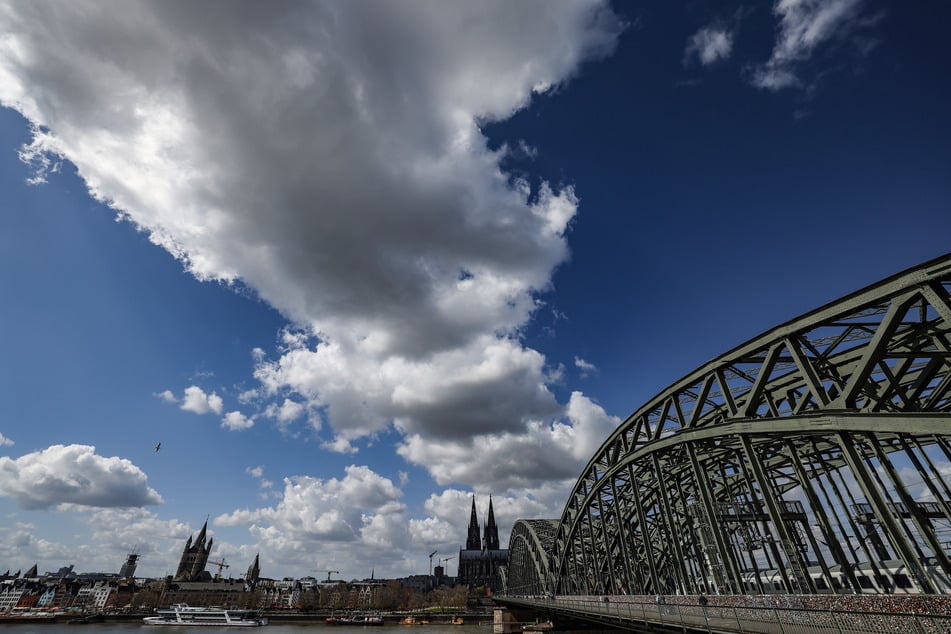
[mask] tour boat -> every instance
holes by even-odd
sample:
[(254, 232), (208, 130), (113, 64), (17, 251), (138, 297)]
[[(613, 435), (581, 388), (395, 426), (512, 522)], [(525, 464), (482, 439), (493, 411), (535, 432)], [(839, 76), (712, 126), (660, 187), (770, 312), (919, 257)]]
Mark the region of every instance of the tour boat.
[(375, 626), (381, 626), (385, 624), (383, 617), (378, 615), (367, 615), (359, 618), (354, 621), (354, 625)]
[(332, 614), (324, 619), (327, 625), (384, 625), (383, 617), (378, 614), (349, 614), (342, 616), (335, 616)]
[(238, 627), (250, 627), (267, 625), (267, 619), (260, 616), (257, 610), (249, 609), (229, 609), (217, 607), (191, 607), (185, 604), (175, 604), (167, 609), (156, 609), (157, 616), (146, 617), (143, 619), (145, 624), (152, 625)]
[(385, 622), (382, 616), (376, 615), (356, 615), (353, 614), (344, 616), (331, 616), (326, 618), (325, 621), (328, 625), (350, 625), (379, 626), (384, 625)]

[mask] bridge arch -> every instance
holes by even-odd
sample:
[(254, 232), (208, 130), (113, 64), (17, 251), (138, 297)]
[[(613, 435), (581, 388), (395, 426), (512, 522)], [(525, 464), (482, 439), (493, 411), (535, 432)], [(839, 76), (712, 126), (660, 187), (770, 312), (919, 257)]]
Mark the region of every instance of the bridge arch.
[(554, 591), (551, 556), (553, 551), (554, 537), (560, 521), (556, 519), (533, 519), (529, 520), (518, 520), (513, 527), (508, 548), (508, 564), (505, 571), (505, 587), (513, 590), (517, 588), (520, 594), (535, 596), (546, 596)]
[[(951, 488), (940, 472), (951, 464), (951, 260), (950, 254), (905, 271), (778, 326), (699, 367), (641, 406), (608, 437), (579, 476), (556, 526), (549, 550), (531, 562), (532, 571), (516, 571), (510, 557), (509, 579), (526, 579), (548, 565), (551, 587), (559, 594), (747, 592), (951, 592)], [(532, 553), (529, 536), (513, 533), (516, 547)]]

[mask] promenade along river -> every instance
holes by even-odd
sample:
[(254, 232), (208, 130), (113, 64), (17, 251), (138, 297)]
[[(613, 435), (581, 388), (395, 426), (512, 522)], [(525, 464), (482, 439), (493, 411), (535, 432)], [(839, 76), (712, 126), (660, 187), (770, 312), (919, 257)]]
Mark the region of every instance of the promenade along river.
[(324, 634), (404, 634), (489, 634), (493, 631), (491, 623), (456, 626), (435, 623), (419, 626), (405, 626), (397, 624), (388, 624), (382, 627), (328, 625), (321, 622), (294, 624), (273, 624), (255, 628), (213, 627), (151, 626), (134, 622), (89, 624), (80, 627), (63, 622), (40, 624), (3, 624), (0, 628), (0, 634), (51, 634), (67, 631), (77, 634), (81, 632), (100, 634), (125, 634), (133, 631), (139, 634), (183, 634), (189, 632), (252, 632), (260, 634), (303, 634), (318, 631)]

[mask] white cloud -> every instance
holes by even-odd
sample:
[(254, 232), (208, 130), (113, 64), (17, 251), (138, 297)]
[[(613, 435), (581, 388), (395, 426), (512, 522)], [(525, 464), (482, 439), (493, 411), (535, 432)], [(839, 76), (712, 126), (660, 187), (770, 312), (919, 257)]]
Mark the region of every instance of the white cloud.
[(177, 404), (178, 400), (174, 394), (171, 390), (167, 389), (160, 393), (157, 393), (154, 395), (161, 399), (167, 403)]
[(240, 404), (245, 405), (250, 404), (254, 402), (259, 398), (259, 394), (257, 389), (248, 389), (250, 390), (245, 390), (238, 394), (237, 399)]
[(14, 441), (0, 433), (0, 446), (11, 446), (15, 444)]
[(688, 39), (684, 57), (684, 65), (688, 64), (695, 57), (704, 66), (728, 59), (732, 53), (733, 41), (733, 33), (725, 27), (717, 25), (708, 25), (700, 29)]
[(279, 360), (260, 364), (255, 375), (271, 392), (289, 388), (312, 399), (314, 403), (329, 408), (329, 420), (334, 428), (344, 430), (342, 437), (348, 439), (381, 431), (393, 419), (404, 432), (434, 436), (463, 438), (476, 434), (508, 430), (518, 432), (532, 419), (544, 418), (558, 413), (558, 407), (546, 386), (543, 357), (537, 352), (524, 348), (514, 340), (485, 336), (465, 347), (435, 354), (423, 360), (389, 357), (376, 362), (361, 355), (349, 356), (342, 346), (320, 343), (313, 349), (298, 340)]
[(246, 468), (246, 472), (255, 478), (260, 479), (263, 475), (264, 471), (262, 466), (257, 466), (255, 467), (250, 467)]
[(148, 509), (136, 508), (108, 509), (87, 514), (84, 520), (93, 531), (92, 536), (94, 542), (116, 554), (111, 561), (114, 568), (119, 555), (129, 552), (135, 547), (148, 565), (161, 565), (168, 566), (177, 564), (185, 539), (196, 532), (194, 528), (176, 519), (164, 520)]
[(232, 431), (239, 431), (251, 428), (254, 424), (254, 419), (247, 417), (239, 411), (230, 411), (222, 418), (221, 423), (222, 428)]
[(533, 160), (537, 158), (539, 154), (538, 148), (529, 145), (524, 139), (519, 139), (516, 146), (517, 149), (512, 152), (517, 156), (525, 157)]
[[(108, 201), (203, 279), (244, 280), (290, 317), (343, 346), (371, 340), (377, 354), (420, 355), (466, 343), (476, 335), (519, 326), (532, 310), (531, 292), (546, 286), (552, 269), (566, 257), (562, 233), (577, 204), (570, 189), (556, 192), (542, 184), (535, 199), (525, 188), (511, 187), (478, 129), (480, 120), (505, 118), (528, 103), (535, 85), (557, 86), (571, 76), (582, 61), (611, 51), (620, 25), (600, 2), (487, 4), (410, 2), (370, 9), (363, 3), (295, 5), (294, 16), (273, 7), (264, 18), (254, 3), (229, 4), (229, 20), (197, 19), (204, 8), (123, 3), (121, 12), (101, 3), (76, 1), (67, 8), (40, 2), (8, 12), (0, 98), (52, 132), (36, 132), (39, 144), (74, 161), (94, 194)], [(463, 284), (458, 279), (461, 269), (473, 275)]]
[(573, 482), (582, 468), (600, 445), (621, 421), (617, 418), (607, 415), (602, 408), (580, 393), (574, 392), (565, 411), (564, 420), (549, 424), (538, 422), (530, 423), (525, 430), (518, 433), (506, 432), (475, 437), (467, 442), (427, 437), (419, 434), (411, 434), (398, 446), (398, 453), (410, 462), (427, 468), (438, 484), (477, 483), (486, 491), (503, 491), (511, 489), (533, 489), (545, 486), (550, 482)]
[[(305, 476), (285, 478), (283, 494), (275, 506), (238, 510), (216, 517), (213, 522), (216, 527), (247, 526), (256, 543), (253, 548), (260, 551), (269, 568), (278, 569), (290, 574), (313, 574), (315, 569), (338, 569), (344, 578), (367, 575), (375, 568), (377, 577), (393, 577), (426, 572), (429, 563), (427, 554), (435, 549), (444, 556), (455, 554), (460, 546), (460, 537), (466, 534), (472, 497), (470, 492), (452, 488), (431, 495), (424, 504), (424, 516), (410, 517), (399, 486), (365, 466), (350, 465), (342, 478), (319, 479)], [(493, 505), (499, 529), (499, 535), (504, 547), (515, 519), (526, 517), (560, 517), (567, 489), (548, 483), (535, 491), (519, 490), (493, 495)], [(489, 496), (481, 493), (476, 496), (480, 527), (484, 528)], [(418, 553), (418, 558), (404, 553)]]
[(285, 479), (282, 499), (275, 507), (239, 510), (213, 519), (216, 526), (233, 526), (248, 525), (251, 535), (257, 539), (260, 550), (276, 561), (275, 565), (284, 569), (301, 570), (302, 563), (311, 567), (364, 573), (376, 565), (377, 573), (398, 567), (402, 558), (399, 552), (411, 542), (406, 506), (400, 501), (403, 493), (389, 479), (381, 476), (365, 466), (350, 465), (343, 478), (322, 479), (300, 476)]
[(80, 445), (53, 445), (45, 449), (24, 455), (19, 458), (0, 457), (0, 495), (14, 498), (23, 509), (44, 509), (59, 505), (75, 505), (97, 507), (130, 507), (162, 503), (162, 497), (147, 484), (147, 477), (138, 467), (128, 460), (116, 457), (104, 457), (96, 454), (94, 446)]
[(65, 561), (74, 555), (72, 549), (62, 544), (50, 541), (38, 536), (37, 526), (29, 523), (17, 522), (12, 527), (0, 526), (0, 559), (6, 562), (19, 562)]
[(818, 47), (833, 39), (845, 37), (857, 24), (857, 19), (863, 0), (778, 0), (772, 9), (780, 18), (780, 31), (770, 59), (766, 63), (755, 68), (751, 78), (752, 83), (758, 87), (774, 91), (803, 85), (796, 68), (809, 59)]
[(343, 454), (354, 454), (358, 452), (358, 449), (351, 444), (350, 440), (343, 436), (337, 434), (332, 441), (321, 442), (321, 447), (330, 451)]
[[(300, 403), (291, 399), (285, 398), (283, 403), (272, 402), (265, 409), (264, 415), (277, 421), (277, 426), (283, 431), (287, 431), (291, 423), (300, 418), (307, 412), (306, 407)], [(312, 426), (316, 430), (320, 430), (320, 425), (319, 416), (316, 416), (316, 424)]]
[(205, 414), (210, 413), (221, 414), (223, 407), (223, 400), (214, 392), (207, 394), (199, 387), (194, 385), (186, 388), (184, 392), (184, 397), (181, 404), (181, 409), (199, 414)]
[[(917, 471), (911, 471), (911, 467), (905, 467), (900, 470), (901, 477), (908, 487), (911, 494), (917, 501), (924, 502), (930, 502), (935, 501), (935, 496), (925, 482), (920, 481), (920, 477)], [(951, 462), (944, 460), (935, 460), (933, 463), (936, 471), (940, 479), (944, 481), (945, 486), (951, 485)]]
[(583, 379), (593, 374), (597, 373), (597, 367), (593, 364), (581, 358), (576, 356), (574, 359), (574, 363), (577, 368), (581, 371), (581, 375)]
[[(252, 351), (261, 390), (246, 390), (239, 398), (288, 425), (304, 418), (315, 433), (326, 422), (334, 439), (324, 447), (352, 452), (352, 441), (395, 425), (417, 445), (424, 436), (460, 450), (475, 437), (533, 437), (560, 409), (546, 383), (544, 356), (520, 344), (519, 330), (539, 307), (535, 296), (549, 287), (553, 271), (569, 257), (565, 234), (580, 204), (573, 187), (513, 179), (500, 167), (505, 152), (490, 150), (480, 128), (483, 122), (504, 119), (529, 104), (534, 94), (564, 85), (585, 62), (611, 53), (624, 26), (603, 0), (378, 3), (358, 1), (263, 5), (252, 1), (215, 4), (37, 0), (8, 6), (0, 15), (0, 102), (21, 112), (35, 127), (27, 150), (42, 176), (43, 158), (71, 160), (93, 196), (106, 203), (179, 260), (198, 280), (243, 281), (296, 325), (279, 359)], [(222, 398), (193, 385), (185, 389), (182, 410), (222, 415)], [(229, 412), (223, 426), (249, 426), (254, 417)]]

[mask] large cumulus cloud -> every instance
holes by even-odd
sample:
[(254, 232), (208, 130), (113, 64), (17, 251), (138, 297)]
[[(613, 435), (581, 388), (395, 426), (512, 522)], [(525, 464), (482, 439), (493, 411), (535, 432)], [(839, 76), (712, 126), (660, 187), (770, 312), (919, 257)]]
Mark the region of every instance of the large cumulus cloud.
[(403, 493), (391, 480), (362, 465), (352, 465), (346, 468), (344, 477), (323, 479), (307, 476), (299, 476), (285, 479), (279, 502), (275, 506), (240, 510), (214, 518), (216, 526), (237, 526), (246, 525), (262, 551), (279, 569), (296, 569), (303, 574), (308, 571), (300, 568), (303, 559), (314, 567), (353, 572), (377, 566), (378, 570), (401, 571), (402, 554), (412, 541), (408, 513), (405, 505), (401, 500)]
[(258, 359), (257, 372), (263, 384), (261, 412), (228, 414), (247, 422), (294, 394), (301, 395), (314, 430), (326, 419), (336, 439), (323, 445), (352, 451), (350, 441), (394, 423), (406, 433), (447, 438), (483, 433), (525, 433), (529, 422), (558, 413), (545, 381), (543, 357), (519, 344), (518, 331), (535, 310), (537, 293), (548, 287), (553, 270), (568, 257), (565, 233), (579, 203), (571, 186), (516, 180), (499, 167), (506, 150), (490, 150), (480, 128), (484, 122), (506, 118), (540, 94), (568, 81), (584, 62), (611, 53), (624, 24), (601, 0), (566, 2), (281, 2), (76, 2), (15, 3), (0, 10), (0, 103), (17, 109), (34, 124), (34, 137), (21, 154), (38, 168), (37, 179), (61, 156), (74, 163), (91, 192), (173, 254), (199, 279), (244, 283), (285, 314), (304, 335), (278, 359)]
[(147, 484), (147, 477), (143, 471), (127, 459), (101, 456), (95, 453), (95, 447), (86, 445), (53, 445), (43, 450), (26, 454), (18, 458), (0, 457), (0, 495), (13, 498), (24, 509), (42, 509), (64, 505), (75, 505), (91, 507), (133, 507), (163, 503), (161, 496)]
[[(481, 483), (480, 489), (490, 486), (497, 490), (533, 489), (560, 482), (562, 487), (574, 482), (581, 470), (603, 441), (620, 422), (618, 418), (607, 415), (601, 407), (579, 392), (574, 392), (568, 403), (565, 420), (551, 422), (533, 421), (520, 433), (479, 434), (463, 442), (424, 438), (421, 434), (409, 434), (398, 448), (398, 452), (410, 462), (428, 466), (437, 483), (445, 485), (455, 482)], [(548, 507), (548, 514), (560, 515), (561, 505)]]
[[(400, 485), (363, 465), (349, 465), (341, 478), (320, 478), (301, 476), (285, 479), (283, 491), (276, 492), (279, 499), (271, 506), (239, 510), (216, 517), (213, 522), (216, 528), (246, 526), (256, 542), (255, 549), (261, 551), (262, 565), (300, 575), (313, 574), (315, 570), (339, 570), (345, 578), (365, 576), (374, 570), (378, 577), (398, 577), (421, 573), (428, 565), (427, 554), (435, 549), (444, 556), (456, 553), (466, 532), (473, 498), (471, 492), (450, 488), (431, 494), (424, 504), (423, 517), (413, 517), (402, 499), (404, 493)], [(564, 483), (549, 483), (531, 490), (516, 490), (492, 498), (503, 547), (507, 542), (509, 529), (517, 518), (558, 516), (567, 494)], [(480, 524), (484, 527), (489, 496), (480, 492), (475, 497)], [(407, 481), (402, 487), (414, 485)]]

